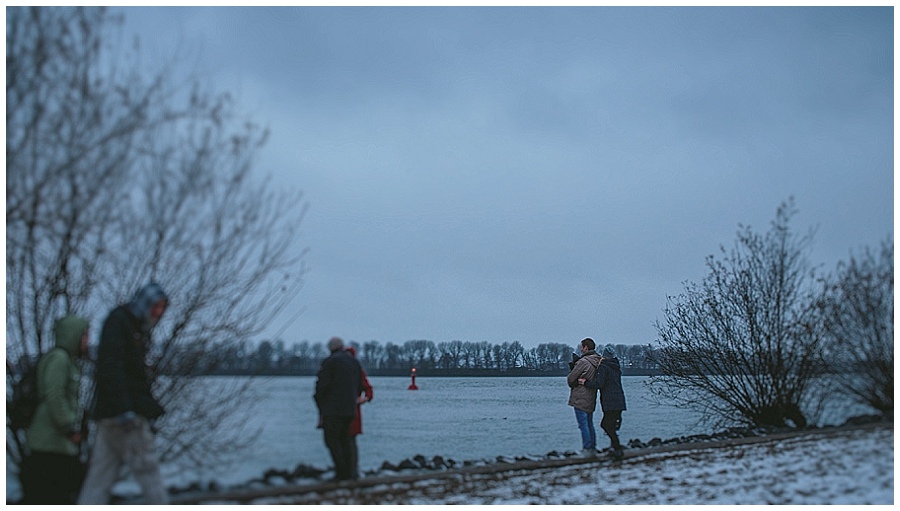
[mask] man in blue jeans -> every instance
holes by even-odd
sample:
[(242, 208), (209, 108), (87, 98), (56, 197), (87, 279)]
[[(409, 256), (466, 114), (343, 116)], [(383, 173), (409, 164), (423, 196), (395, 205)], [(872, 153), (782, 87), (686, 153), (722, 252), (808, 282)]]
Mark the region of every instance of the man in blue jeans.
[(582, 355), (575, 363), (567, 378), (568, 385), (571, 389), (568, 404), (574, 407), (576, 417), (582, 437), (582, 456), (596, 456), (596, 434), (593, 422), (593, 413), (596, 409), (597, 391), (580, 384), (578, 380), (593, 380), (601, 359), (595, 350), (595, 342), (590, 338), (586, 338), (581, 341), (580, 348)]

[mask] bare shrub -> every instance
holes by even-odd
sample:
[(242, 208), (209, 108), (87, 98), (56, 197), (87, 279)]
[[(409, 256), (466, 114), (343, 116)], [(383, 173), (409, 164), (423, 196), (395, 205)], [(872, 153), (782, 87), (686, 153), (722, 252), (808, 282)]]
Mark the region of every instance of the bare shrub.
[(780, 205), (768, 234), (758, 234), (746, 226), (739, 229), (735, 245), (729, 252), (722, 246), (720, 257), (708, 256), (707, 261), (708, 274), (700, 284), (686, 283), (684, 294), (668, 299), (663, 322), (656, 325), (659, 336), (661, 376), (652, 379), (651, 388), (661, 397), (673, 403), (698, 409), (713, 424), (740, 423), (763, 426), (807, 425), (807, 413), (815, 408), (813, 400), (816, 377), (820, 372), (820, 319), (815, 306), (820, 290), (807, 254), (813, 233), (799, 236), (791, 232), (789, 224), (795, 210), (792, 200)]

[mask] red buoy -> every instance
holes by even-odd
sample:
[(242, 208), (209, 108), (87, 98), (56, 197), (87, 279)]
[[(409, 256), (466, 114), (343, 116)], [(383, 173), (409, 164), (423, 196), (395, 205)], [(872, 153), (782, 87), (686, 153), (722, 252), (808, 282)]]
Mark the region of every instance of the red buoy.
[(412, 367), (411, 373), (411, 377), (412, 381), (411, 384), (408, 388), (408, 390), (418, 390), (418, 388), (415, 383), (416, 373), (416, 369)]

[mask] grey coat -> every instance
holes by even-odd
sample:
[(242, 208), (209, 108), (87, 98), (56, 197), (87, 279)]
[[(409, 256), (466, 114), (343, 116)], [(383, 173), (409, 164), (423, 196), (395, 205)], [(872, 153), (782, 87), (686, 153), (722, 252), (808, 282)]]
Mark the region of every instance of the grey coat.
[(600, 363), (600, 356), (592, 350), (587, 352), (577, 361), (567, 377), (567, 383), (571, 390), (568, 402), (568, 405), (592, 414), (596, 410), (597, 394), (597, 390), (579, 384), (578, 379), (583, 378), (589, 381), (594, 379), (597, 368)]

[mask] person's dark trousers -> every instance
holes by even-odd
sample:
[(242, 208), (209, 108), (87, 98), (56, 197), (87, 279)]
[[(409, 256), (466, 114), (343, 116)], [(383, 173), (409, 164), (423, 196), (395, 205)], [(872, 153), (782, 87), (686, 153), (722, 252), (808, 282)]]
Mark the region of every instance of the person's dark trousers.
[(352, 455), (353, 455), (351, 443), (352, 438), (349, 434), (349, 426), (353, 419), (353, 416), (323, 416), (323, 422), (324, 438), (326, 446), (329, 450), (335, 466), (335, 480), (348, 480), (352, 478)]
[(621, 445), (617, 433), (616, 433), (621, 424), (622, 411), (604, 411), (603, 414), (600, 425), (601, 427), (611, 440), (611, 445), (614, 450), (621, 450)]
[(85, 469), (78, 457), (54, 453), (33, 452), (23, 460), (21, 478), (23, 494), (22, 504), (75, 504), (85, 473)]

